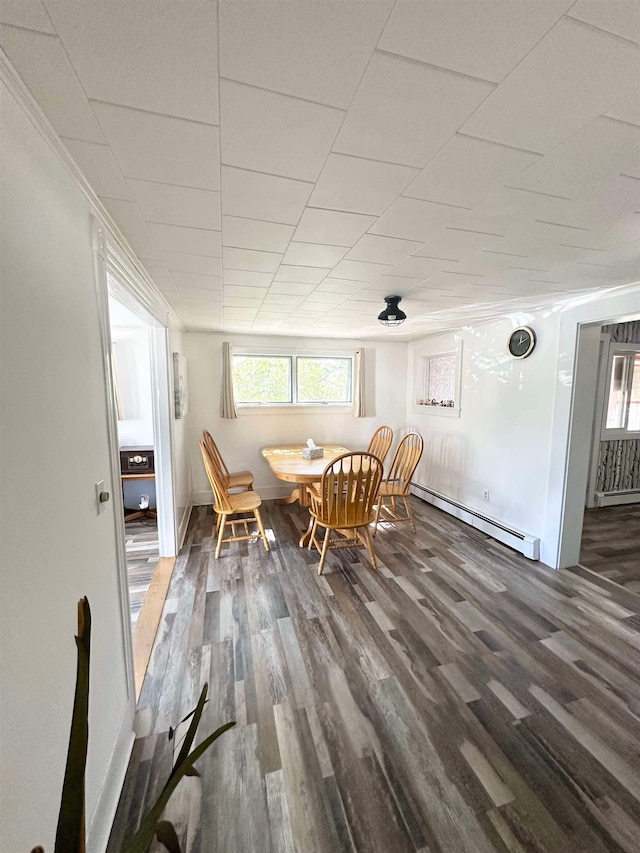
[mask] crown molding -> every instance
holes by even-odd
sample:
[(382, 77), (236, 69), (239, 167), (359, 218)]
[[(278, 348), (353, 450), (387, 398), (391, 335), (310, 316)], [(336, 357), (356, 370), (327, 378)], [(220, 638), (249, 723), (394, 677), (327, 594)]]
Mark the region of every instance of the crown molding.
[(140, 302), (165, 326), (174, 325), (185, 332), (185, 326), (154, 283), (115, 222), (66, 148), (44, 113), (0, 47), (0, 78), (38, 132), (65, 167), (86, 200), (99, 226), (105, 233), (101, 250), (106, 252), (113, 266), (123, 277), (122, 285)]

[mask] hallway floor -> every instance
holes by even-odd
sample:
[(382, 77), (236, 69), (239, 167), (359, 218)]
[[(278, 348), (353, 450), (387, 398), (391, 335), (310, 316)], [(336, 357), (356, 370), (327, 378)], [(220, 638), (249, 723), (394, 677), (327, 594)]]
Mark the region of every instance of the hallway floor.
[(143, 518), (136, 520), (130, 521), (125, 524), (125, 543), (129, 589), (131, 623), (132, 628), (136, 623), (147, 592), (151, 583), (159, 558), (159, 550), (157, 520), (153, 518)]
[(585, 510), (580, 557), (580, 564), (623, 586), (629, 591), (640, 594), (640, 503)]
[(174, 822), (185, 851), (192, 853), (311, 853), (349, 851), (368, 853), (524, 853), (605, 853), (640, 850), (640, 597), (581, 567), (556, 572), (528, 560), (418, 499), (411, 499), (419, 524), (415, 537), (407, 525), (380, 530), (374, 541), (380, 567), (374, 572), (363, 549), (330, 552), (324, 577), (317, 576), (318, 555), (296, 546), (308, 517), (298, 505), (262, 504), (272, 551), (266, 555), (260, 542), (227, 544), (219, 561), (212, 558), (212, 510), (196, 507), (174, 573), (136, 715), (137, 736), (108, 851), (117, 853), (167, 779), (173, 757), (167, 731), (193, 708), (204, 680), (210, 683), (210, 698), (199, 731), (201, 739), (227, 720), (238, 723), (198, 760), (199, 776), (182, 780), (164, 815)]

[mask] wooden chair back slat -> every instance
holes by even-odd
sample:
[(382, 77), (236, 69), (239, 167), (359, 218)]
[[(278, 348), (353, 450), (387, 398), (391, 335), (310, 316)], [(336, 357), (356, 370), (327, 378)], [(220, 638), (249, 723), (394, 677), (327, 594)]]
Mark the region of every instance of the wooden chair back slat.
[(332, 528), (351, 528), (369, 524), (373, 519), (373, 508), (382, 476), (382, 464), (376, 456), (367, 452), (353, 452), (342, 455), (329, 464), (323, 473), (320, 485), (320, 496), (317, 507), (317, 518), (321, 525)]
[(411, 432), (402, 438), (394, 456), (386, 481), (394, 484), (394, 493), (399, 496), (408, 496), (412, 478), (422, 455), (424, 442), (421, 435)]
[(224, 478), (228, 478), (230, 473), (215, 441), (211, 435), (207, 430), (203, 430), (203, 436), (204, 444), (212, 459), (216, 462), (217, 466), (222, 473)]
[(225, 476), (221, 469), (216, 459), (209, 451), (204, 441), (199, 442), (205, 468), (213, 492), (214, 502), (214, 510), (218, 513), (226, 513), (231, 511), (231, 506), (228, 497), (228, 492), (225, 481)]
[(383, 464), (391, 446), (393, 439), (393, 430), (388, 426), (385, 425), (378, 428), (374, 433), (369, 444), (367, 451), (377, 457)]

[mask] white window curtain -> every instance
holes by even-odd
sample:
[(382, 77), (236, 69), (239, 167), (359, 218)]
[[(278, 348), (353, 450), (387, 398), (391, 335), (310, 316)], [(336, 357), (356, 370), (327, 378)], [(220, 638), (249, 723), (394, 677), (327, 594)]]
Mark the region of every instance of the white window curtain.
[(357, 418), (362, 418), (366, 417), (365, 391), (365, 351), (363, 347), (355, 351), (354, 401), (353, 406), (353, 416)]
[(235, 402), (233, 382), (233, 357), (231, 344), (228, 342), (223, 342), (222, 378), (221, 405), (221, 417), (225, 419), (237, 419), (238, 415)]

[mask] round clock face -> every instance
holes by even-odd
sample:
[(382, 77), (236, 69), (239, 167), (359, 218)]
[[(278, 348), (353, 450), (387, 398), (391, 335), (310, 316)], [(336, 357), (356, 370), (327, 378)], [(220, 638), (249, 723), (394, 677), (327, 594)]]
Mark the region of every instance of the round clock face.
[(508, 349), (511, 356), (518, 359), (524, 358), (531, 354), (535, 346), (536, 339), (533, 330), (527, 327), (519, 327), (512, 332), (508, 341)]

